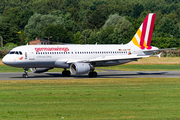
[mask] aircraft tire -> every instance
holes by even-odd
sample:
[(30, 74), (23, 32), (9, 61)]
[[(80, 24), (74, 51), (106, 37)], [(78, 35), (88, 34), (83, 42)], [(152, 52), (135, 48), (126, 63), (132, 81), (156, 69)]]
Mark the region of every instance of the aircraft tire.
[(89, 77), (97, 77), (97, 72), (89, 72)]
[(71, 74), (70, 71), (66, 71), (66, 75), (68, 78)]
[(23, 73), (22, 78), (28, 78), (28, 75), (24, 74)]
[(65, 71), (65, 69), (62, 73), (62, 76), (65, 77), (69, 77), (71, 75), (70, 71)]
[(97, 77), (97, 72), (93, 72), (93, 77)]

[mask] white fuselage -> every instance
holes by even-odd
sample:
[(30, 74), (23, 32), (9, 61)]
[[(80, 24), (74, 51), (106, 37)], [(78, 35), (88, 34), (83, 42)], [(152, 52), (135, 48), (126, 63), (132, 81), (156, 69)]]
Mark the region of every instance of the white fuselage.
[[(15, 67), (32, 68), (46, 68), (53, 67), (64, 68), (68, 68), (69, 66), (68, 61), (77, 62), (81, 61), (85, 62), (89, 60), (90, 59), (95, 59), (100, 57), (102, 58), (108, 56), (125, 56), (134, 54), (141, 55), (145, 55), (143, 51), (139, 48), (134, 46), (133, 47), (126, 45), (27, 45), (25, 46), (20, 46), (15, 48), (11, 50), (9, 54), (8, 54), (3, 58), (3, 62), (8, 65)], [(114, 65), (121, 64), (132, 61), (133, 60), (123, 60), (119, 61), (113, 60), (112, 61), (100, 62), (102, 61), (96, 62), (95, 66), (101, 66)], [(22, 51), (22, 54), (18, 53)], [(15, 53), (13, 55), (12, 51), (13, 52)]]

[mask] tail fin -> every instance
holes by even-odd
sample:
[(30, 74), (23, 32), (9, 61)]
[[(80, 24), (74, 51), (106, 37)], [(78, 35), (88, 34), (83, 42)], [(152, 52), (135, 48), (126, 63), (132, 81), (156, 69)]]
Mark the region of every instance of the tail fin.
[(133, 44), (141, 48), (142, 49), (146, 49), (144, 48), (148, 49), (151, 49), (152, 47), (150, 46), (151, 42), (152, 35), (155, 21), (156, 14), (154, 13), (149, 13), (143, 22), (138, 30), (134, 36), (132, 40)]

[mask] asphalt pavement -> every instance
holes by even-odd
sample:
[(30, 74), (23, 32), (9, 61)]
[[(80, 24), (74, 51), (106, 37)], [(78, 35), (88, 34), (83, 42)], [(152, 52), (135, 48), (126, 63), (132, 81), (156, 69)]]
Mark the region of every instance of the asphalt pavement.
[[(97, 72), (98, 74), (97, 78), (180, 78), (180, 71), (125, 71), (107, 70), (100, 70), (104, 72)], [(85, 79), (89, 78), (88, 75), (89, 74), (79, 75), (72, 75), (69, 77), (63, 77), (61, 73), (55, 72), (48, 72), (39, 74), (33, 73), (28, 73), (29, 78), (22, 78), (22, 76), (23, 72), (19, 72), (17, 73), (0, 73), (0, 80), (33, 80), (56, 79)]]

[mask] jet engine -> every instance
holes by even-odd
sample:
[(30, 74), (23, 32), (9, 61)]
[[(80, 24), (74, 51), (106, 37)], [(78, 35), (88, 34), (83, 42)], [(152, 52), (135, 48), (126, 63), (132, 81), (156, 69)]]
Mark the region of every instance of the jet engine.
[(30, 68), (31, 71), (35, 73), (41, 73), (46, 72), (50, 69), (53, 69), (51, 68)]
[(72, 74), (85, 74), (89, 72), (91, 68), (90, 64), (88, 63), (72, 63), (70, 66), (70, 70)]

